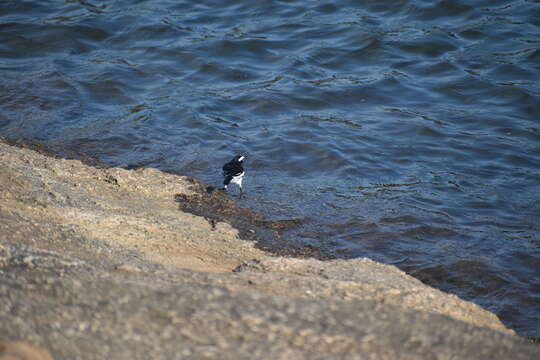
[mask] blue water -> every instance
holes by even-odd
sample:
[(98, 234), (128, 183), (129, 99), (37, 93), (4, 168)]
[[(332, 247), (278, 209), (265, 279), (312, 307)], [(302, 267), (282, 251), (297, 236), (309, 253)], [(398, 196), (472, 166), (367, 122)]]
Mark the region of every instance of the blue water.
[(475, 302), (498, 314), (505, 324), (523, 335), (540, 338), (540, 1), (531, 1), (388, 1), (194, 1), (4, 0), (0, 4), (0, 135), (14, 138), (33, 137), (89, 154), (112, 166), (145, 166), (195, 176), (218, 186), (222, 164), (240, 152), (246, 154), (245, 198), (240, 202), (273, 218), (303, 218), (307, 222), (286, 234), (291, 242), (316, 245), (343, 257), (365, 256), (396, 265), (429, 284)]

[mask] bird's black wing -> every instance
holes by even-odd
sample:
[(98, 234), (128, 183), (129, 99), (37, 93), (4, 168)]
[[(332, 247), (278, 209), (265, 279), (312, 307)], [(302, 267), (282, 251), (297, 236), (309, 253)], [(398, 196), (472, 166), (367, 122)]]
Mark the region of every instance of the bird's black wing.
[(233, 176), (229, 175), (225, 175), (223, 183), (224, 185), (228, 185), (233, 178)]
[(223, 166), (223, 174), (225, 177), (230, 176), (237, 176), (244, 172), (244, 170), (241, 164), (237, 162), (229, 162)]

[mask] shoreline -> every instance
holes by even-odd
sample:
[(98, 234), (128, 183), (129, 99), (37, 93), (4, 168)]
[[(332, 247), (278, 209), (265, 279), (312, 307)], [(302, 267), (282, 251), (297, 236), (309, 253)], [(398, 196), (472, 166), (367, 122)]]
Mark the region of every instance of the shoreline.
[[(249, 210), (237, 207), (229, 197), (193, 178), (164, 173), (155, 169), (127, 170), (107, 167), (82, 154), (70, 153), (66, 157), (82, 157), (75, 160), (54, 157), (54, 152), (38, 141), (24, 143), (0, 138), (0, 219), (0, 269), (5, 276), (0, 283), (0, 295), (7, 301), (0, 314), (0, 340), (22, 341), (45, 347), (57, 358), (172, 358), (191, 358), (207, 350), (209, 358), (249, 358), (258, 351), (278, 357), (317, 358), (336, 358), (346, 356), (384, 359), (448, 357), (471, 358), (472, 354), (481, 354), (478, 358), (503, 359), (509, 357), (527, 359), (540, 352), (540, 347), (529, 343), (504, 326), (496, 316), (476, 305), (427, 286), (393, 266), (381, 264), (365, 258), (346, 260), (334, 259), (315, 248), (288, 248), (279, 231), (295, 222), (267, 222)], [(96, 345), (90, 349), (83, 341)]]

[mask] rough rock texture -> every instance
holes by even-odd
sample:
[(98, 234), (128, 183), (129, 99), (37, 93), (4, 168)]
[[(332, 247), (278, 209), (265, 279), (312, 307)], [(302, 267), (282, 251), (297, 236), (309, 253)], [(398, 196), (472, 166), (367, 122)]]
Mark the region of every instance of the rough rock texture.
[(6, 343), (20, 341), (47, 349), (55, 359), (464, 359), (540, 359), (540, 347), (516, 336), (502, 325), (496, 316), (475, 305), (428, 287), (397, 269), (365, 259), (324, 261), (271, 256), (255, 247), (255, 243), (240, 239), (238, 230), (225, 223), (179, 211), (178, 199), (195, 196), (201, 187), (196, 181), (149, 169), (135, 171), (90, 167), (76, 160), (56, 159), (0, 142), (0, 340)]

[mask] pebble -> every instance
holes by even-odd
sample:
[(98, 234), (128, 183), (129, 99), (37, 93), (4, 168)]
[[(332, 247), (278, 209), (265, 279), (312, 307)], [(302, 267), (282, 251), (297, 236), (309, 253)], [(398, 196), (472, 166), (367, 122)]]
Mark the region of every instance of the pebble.
[(0, 360), (54, 360), (50, 353), (46, 349), (36, 346), (32, 345), (22, 342), (0, 342)]

